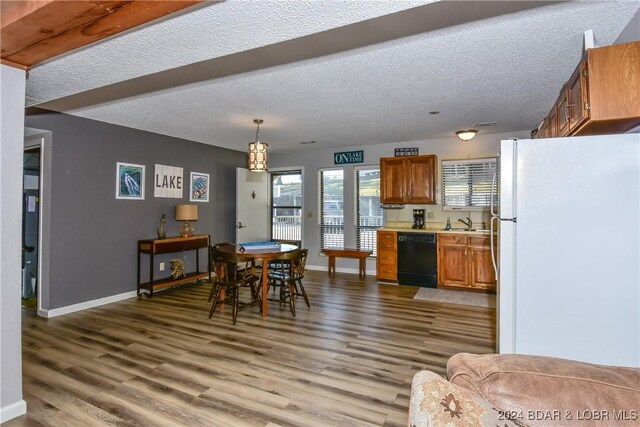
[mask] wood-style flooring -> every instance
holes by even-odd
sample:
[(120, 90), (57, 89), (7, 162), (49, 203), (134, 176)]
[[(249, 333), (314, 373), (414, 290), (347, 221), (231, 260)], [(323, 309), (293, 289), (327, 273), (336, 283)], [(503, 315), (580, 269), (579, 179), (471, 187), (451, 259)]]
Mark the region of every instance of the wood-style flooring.
[(25, 310), (23, 317), (23, 391), (29, 413), (2, 425), (6, 426), (100, 426), (104, 425), (139, 426), (370, 426), (406, 426), (411, 377), (422, 368), (444, 374), (447, 359), (456, 352), (491, 353), (495, 348), (495, 309), (412, 300), (418, 288), (406, 286), (378, 285), (373, 276), (360, 281), (357, 275), (339, 274), (330, 278), (326, 272), (308, 271), (304, 280), (311, 304), (309, 309), (298, 296), (294, 319), (287, 308), (271, 302), (268, 318), (262, 318), (255, 307), (239, 313), (236, 327), (232, 326), (230, 306), (208, 318), (210, 284), (184, 286), (156, 294), (153, 298), (135, 298), (51, 319), (40, 318)]

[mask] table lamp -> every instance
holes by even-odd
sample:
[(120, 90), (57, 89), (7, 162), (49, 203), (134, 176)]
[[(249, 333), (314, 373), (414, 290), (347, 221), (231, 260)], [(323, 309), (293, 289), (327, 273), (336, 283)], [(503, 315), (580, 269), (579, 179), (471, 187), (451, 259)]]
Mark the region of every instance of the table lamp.
[(189, 221), (198, 221), (198, 214), (197, 205), (189, 204), (180, 204), (176, 206), (176, 220), (184, 222), (180, 230), (181, 237), (189, 237), (193, 235), (194, 229)]

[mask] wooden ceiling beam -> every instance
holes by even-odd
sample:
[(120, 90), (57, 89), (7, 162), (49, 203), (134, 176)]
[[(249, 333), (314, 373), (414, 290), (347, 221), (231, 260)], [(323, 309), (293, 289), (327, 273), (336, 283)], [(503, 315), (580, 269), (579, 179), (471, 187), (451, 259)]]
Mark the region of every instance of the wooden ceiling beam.
[(64, 53), (119, 33), (199, 3), (204, 0), (129, 0), (91, 1), (38, 0), (34, 1), (0, 1), (1, 28), (0, 33), (1, 55), (4, 64), (15, 64), (28, 68), (38, 63)]

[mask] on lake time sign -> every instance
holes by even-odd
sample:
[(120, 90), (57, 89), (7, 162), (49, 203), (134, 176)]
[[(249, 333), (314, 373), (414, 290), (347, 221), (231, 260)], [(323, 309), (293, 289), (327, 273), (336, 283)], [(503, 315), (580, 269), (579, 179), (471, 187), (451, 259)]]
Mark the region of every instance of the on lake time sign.
[(360, 163), (364, 163), (364, 153), (363, 149), (358, 151), (340, 152), (334, 154), (334, 164), (339, 165), (343, 164)]

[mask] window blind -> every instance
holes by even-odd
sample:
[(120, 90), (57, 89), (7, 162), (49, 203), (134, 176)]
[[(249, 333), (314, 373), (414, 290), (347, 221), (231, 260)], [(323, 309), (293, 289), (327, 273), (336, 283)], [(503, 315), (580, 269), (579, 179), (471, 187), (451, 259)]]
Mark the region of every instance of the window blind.
[(496, 158), (485, 158), (481, 159), (449, 160), (442, 160), (441, 174), (443, 207), (445, 209), (463, 209), (486, 208), (490, 206), (492, 189), (492, 182), (494, 174), (496, 170)]
[(320, 249), (331, 248), (344, 249), (344, 227), (343, 170), (328, 169), (324, 170), (320, 169), (318, 176), (319, 200), (318, 216), (320, 229)]
[(372, 250), (374, 258), (377, 254), (377, 236), (376, 229), (383, 225), (383, 212), (380, 206), (380, 170), (377, 168), (356, 168), (356, 198), (355, 202), (356, 210), (356, 227), (357, 249), (362, 250)]

